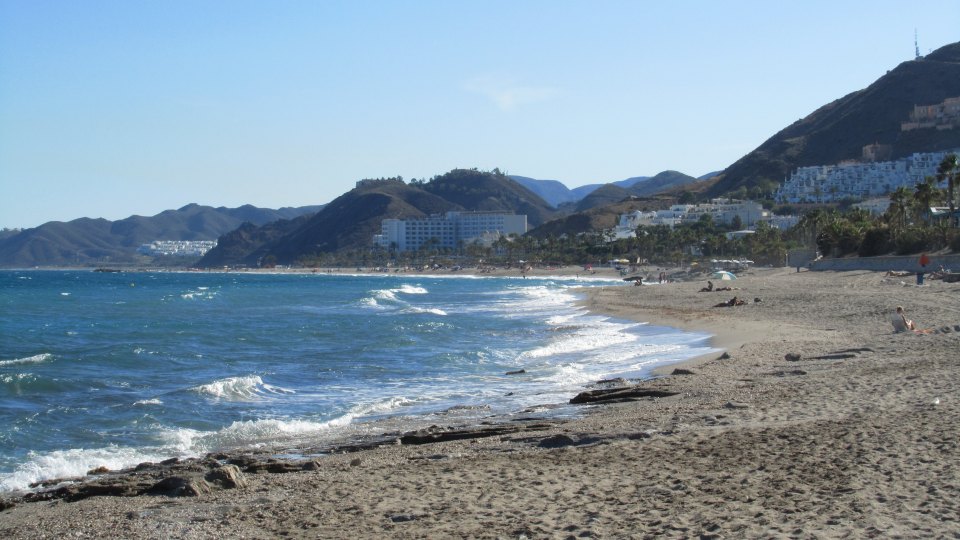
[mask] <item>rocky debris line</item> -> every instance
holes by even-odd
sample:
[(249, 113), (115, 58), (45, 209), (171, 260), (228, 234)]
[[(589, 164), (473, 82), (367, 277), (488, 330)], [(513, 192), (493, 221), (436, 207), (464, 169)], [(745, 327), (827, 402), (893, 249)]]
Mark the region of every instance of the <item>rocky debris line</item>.
[(459, 428), (431, 426), (422, 430), (406, 433), (397, 439), (399, 444), (410, 445), (415, 445), (458, 440), (473, 439), (513, 434), (521, 432), (547, 430), (557, 426), (552, 423), (531, 423), (529, 424), (512, 424), (496, 425), (473, 428)]
[(680, 394), (676, 392), (649, 388), (637, 385), (639, 386), (591, 390), (580, 393), (570, 400), (570, 404), (579, 404), (605, 402), (613, 402), (632, 401), (644, 398), (661, 398), (674, 396)]
[(159, 495), (175, 497), (186, 496), (196, 496), (222, 489), (243, 488), (248, 484), (238, 465), (222, 462), (209, 456), (203, 459), (179, 460), (175, 458), (159, 463), (143, 463), (132, 469), (112, 472), (100, 467), (90, 472), (99, 476), (92, 479), (78, 478), (52, 480), (33, 486), (41, 488), (51, 486), (55, 487), (26, 494), (21, 497), (0, 501), (0, 509), (10, 508), (19, 502), (33, 502), (60, 499), (73, 502), (96, 496), (122, 496)]
[(873, 353), (873, 349), (866, 347), (860, 347), (858, 348), (852, 348), (833, 351), (825, 355), (805, 357), (798, 353), (788, 353), (784, 355), (784, 360), (792, 362), (797, 362), (801, 360), (841, 360), (859, 357), (863, 353)]

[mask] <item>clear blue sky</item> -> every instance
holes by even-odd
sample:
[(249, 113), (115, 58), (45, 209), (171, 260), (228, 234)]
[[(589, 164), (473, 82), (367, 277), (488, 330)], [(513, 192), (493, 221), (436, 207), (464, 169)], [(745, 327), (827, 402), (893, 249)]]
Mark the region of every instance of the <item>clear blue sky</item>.
[(562, 0), (396, 1), (98, 1), (0, 0), (0, 227), (33, 227), (52, 220), (153, 214), (193, 202), (216, 206), (298, 206), (330, 202), (363, 178), (401, 175), (406, 179), (431, 177), (457, 167), (500, 168), (511, 174), (560, 180), (571, 187), (675, 170), (696, 176), (726, 167), (784, 127), (834, 99), (863, 88), (914, 54), (914, 29), (918, 31), (922, 54), (960, 39), (960, 4), (957, 0), (745, 1), (568, 1)]

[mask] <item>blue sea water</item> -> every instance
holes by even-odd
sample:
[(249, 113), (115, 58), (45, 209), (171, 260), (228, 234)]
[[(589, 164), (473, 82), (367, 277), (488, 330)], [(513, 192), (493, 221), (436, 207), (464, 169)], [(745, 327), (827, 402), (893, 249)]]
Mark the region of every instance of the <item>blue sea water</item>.
[(506, 415), (544, 404), (563, 403), (592, 381), (617, 376), (642, 377), (654, 366), (709, 352), (708, 336), (592, 315), (576, 305), (576, 287), (623, 285), (616, 282), (550, 278), (534, 279), (367, 275), (50, 271), (0, 271), (0, 492), (25, 489), (34, 481), (80, 475), (101, 465), (114, 470), (149, 461), (201, 455), (214, 450), (262, 446), (275, 448), (335, 439), (349, 433), (375, 432), (380, 422), (416, 421), (443, 415)]

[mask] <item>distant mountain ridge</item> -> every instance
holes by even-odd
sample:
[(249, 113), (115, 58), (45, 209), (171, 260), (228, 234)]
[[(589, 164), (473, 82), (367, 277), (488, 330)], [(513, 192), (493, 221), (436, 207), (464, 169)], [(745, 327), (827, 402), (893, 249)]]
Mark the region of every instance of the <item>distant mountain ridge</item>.
[[(710, 177), (718, 173), (711, 173), (698, 179), (675, 171), (664, 171), (652, 177), (639, 176), (602, 184), (590, 184), (571, 189), (558, 180), (543, 180), (511, 174), (510, 178), (537, 194), (556, 208), (574, 202), (578, 211), (596, 206), (596, 202), (614, 200), (618, 194), (625, 196), (633, 195), (642, 196), (649, 196)], [(593, 197), (592, 202), (584, 200), (603, 188), (607, 188)]]
[(24, 230), (0, 239), (0, 267), (23, 267), (133, 263), (139, 261), (135, 251), (138, 246), (156, 240), (215, 240), (221, 235), (236, 229), (244, 223), (262, 225), (275, 221), (294, 218), (319, 211), (323, 206), (311, 206), (274, 210), (245, 205), (237, 208), (213, 207), (190, 204), (176, 210), (168, 210), (150, 217), (136, 215), (117, 221), (102, 219), (81, 218), (67, 222), (49, 222), (38, 227)]

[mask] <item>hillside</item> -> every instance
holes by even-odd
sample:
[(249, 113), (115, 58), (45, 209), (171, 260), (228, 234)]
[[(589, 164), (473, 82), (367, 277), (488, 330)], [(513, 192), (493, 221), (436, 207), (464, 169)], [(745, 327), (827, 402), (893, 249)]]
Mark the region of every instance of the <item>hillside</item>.
[(706, 192), (707, 196), (716, 196), (744, 188), (780, 183), (797, 167), (837, 163), (843, 160), (861, 158), (863, 146), (874, 143), (893, 145), (893, 158), (904, 157), (914, 152), (942, 150), (960, 147), (960, 130), (936, 130), (932, 129), (900, 132), (901, 122), (906, 121), (914, 106), (940, 103), (946, 98), (960, 96), (960, 42), (944, 47), (921, 59), (902, 63), (865, 89), (854, 92), (820, 108), (777, 133), (756, 149), (727, 168)]
[(660, 209), (672, 203), (672, 199), (663, 200), (659, 198), (643, 198), (629, 197), (624, 200), (592, 208), (556, 219), (531, 230), (528, 235), (538, 238), (559, 237), (564, 235), (573, 236), (582, 233), (599, 231), (614, 227), (620, 214), (640, 210), (646, 211)]
[(643, 197), (655, 195), (670, 190), (698, 182), (698, 179), (676, 171), (664, 171), (651, 178), (646, 178), (642, 181), (634, 183), (627, 189), (631, 195)]
[(274, 221), (316, 212), (320, 207), (286, 208), (279, 210), (262, 209), (248, 205), (237, 208), (216, 208), (191, 204), (176, 210), (168, 210), (151, 217), (133, 216), (117, 221), (83, 218), (67, 222), (50, 222), (0, 239), (0, 267), (56, 266), (130, 263), (140, 261), (135, 251), (138, 246), (156, 240), (214, 240), (221, 235), (235, 229), (245, 222), (261, 225)]
[[(200, 262), (200, 266), (216, 266), (224, 264), (254, 265), (260, 257), (269, 257), (281, 264), (293, 264), (306, 257), (349, 249), (363, 249), (371, 246), (373, 236), (381, 231), (382, 220), (392, 218), (414, 218), (454, 211), (493, 211), (526, 214), (531, 225), (538, 225), (555, 216), (551, 206), (536, 194), (498, 172), (483, 172), (471, 169), (458, 169), (436, 177), (429, 182), (406, 184), (397, 179), (367, 180), (330, 203), (321, 211), (295, 228), (264, 243), (259, 243), (260, 236), (249, 230), (244, 234), (252, 240), (242, 247), (233, 241), (214, 249)], [(230, 257), (223, 255), (228, 246), (233, 251)]]
[(583, 212), (593, 208), (599, 207), (619, 202), (631, 196), (631, 192), (627, 189), (611, 183), (602, 186), (596, 189), (587, 195), (578, 202), (575, 207), (575, 212)]
[(461, 207), (434, 195), (425, 192), (418, 187), (406, 185), (401, 182), (390, 182), (356, 188), (332, 201), (321, 211), (301, 226), (273, 242), (267, 249), (268, 253), (284, 264), (295, 263), (300, 257), (352, 248), (369, 247), (373, 236), (381, 231), (382, 219), (423, 217), (427, 215), (462, 209)]

